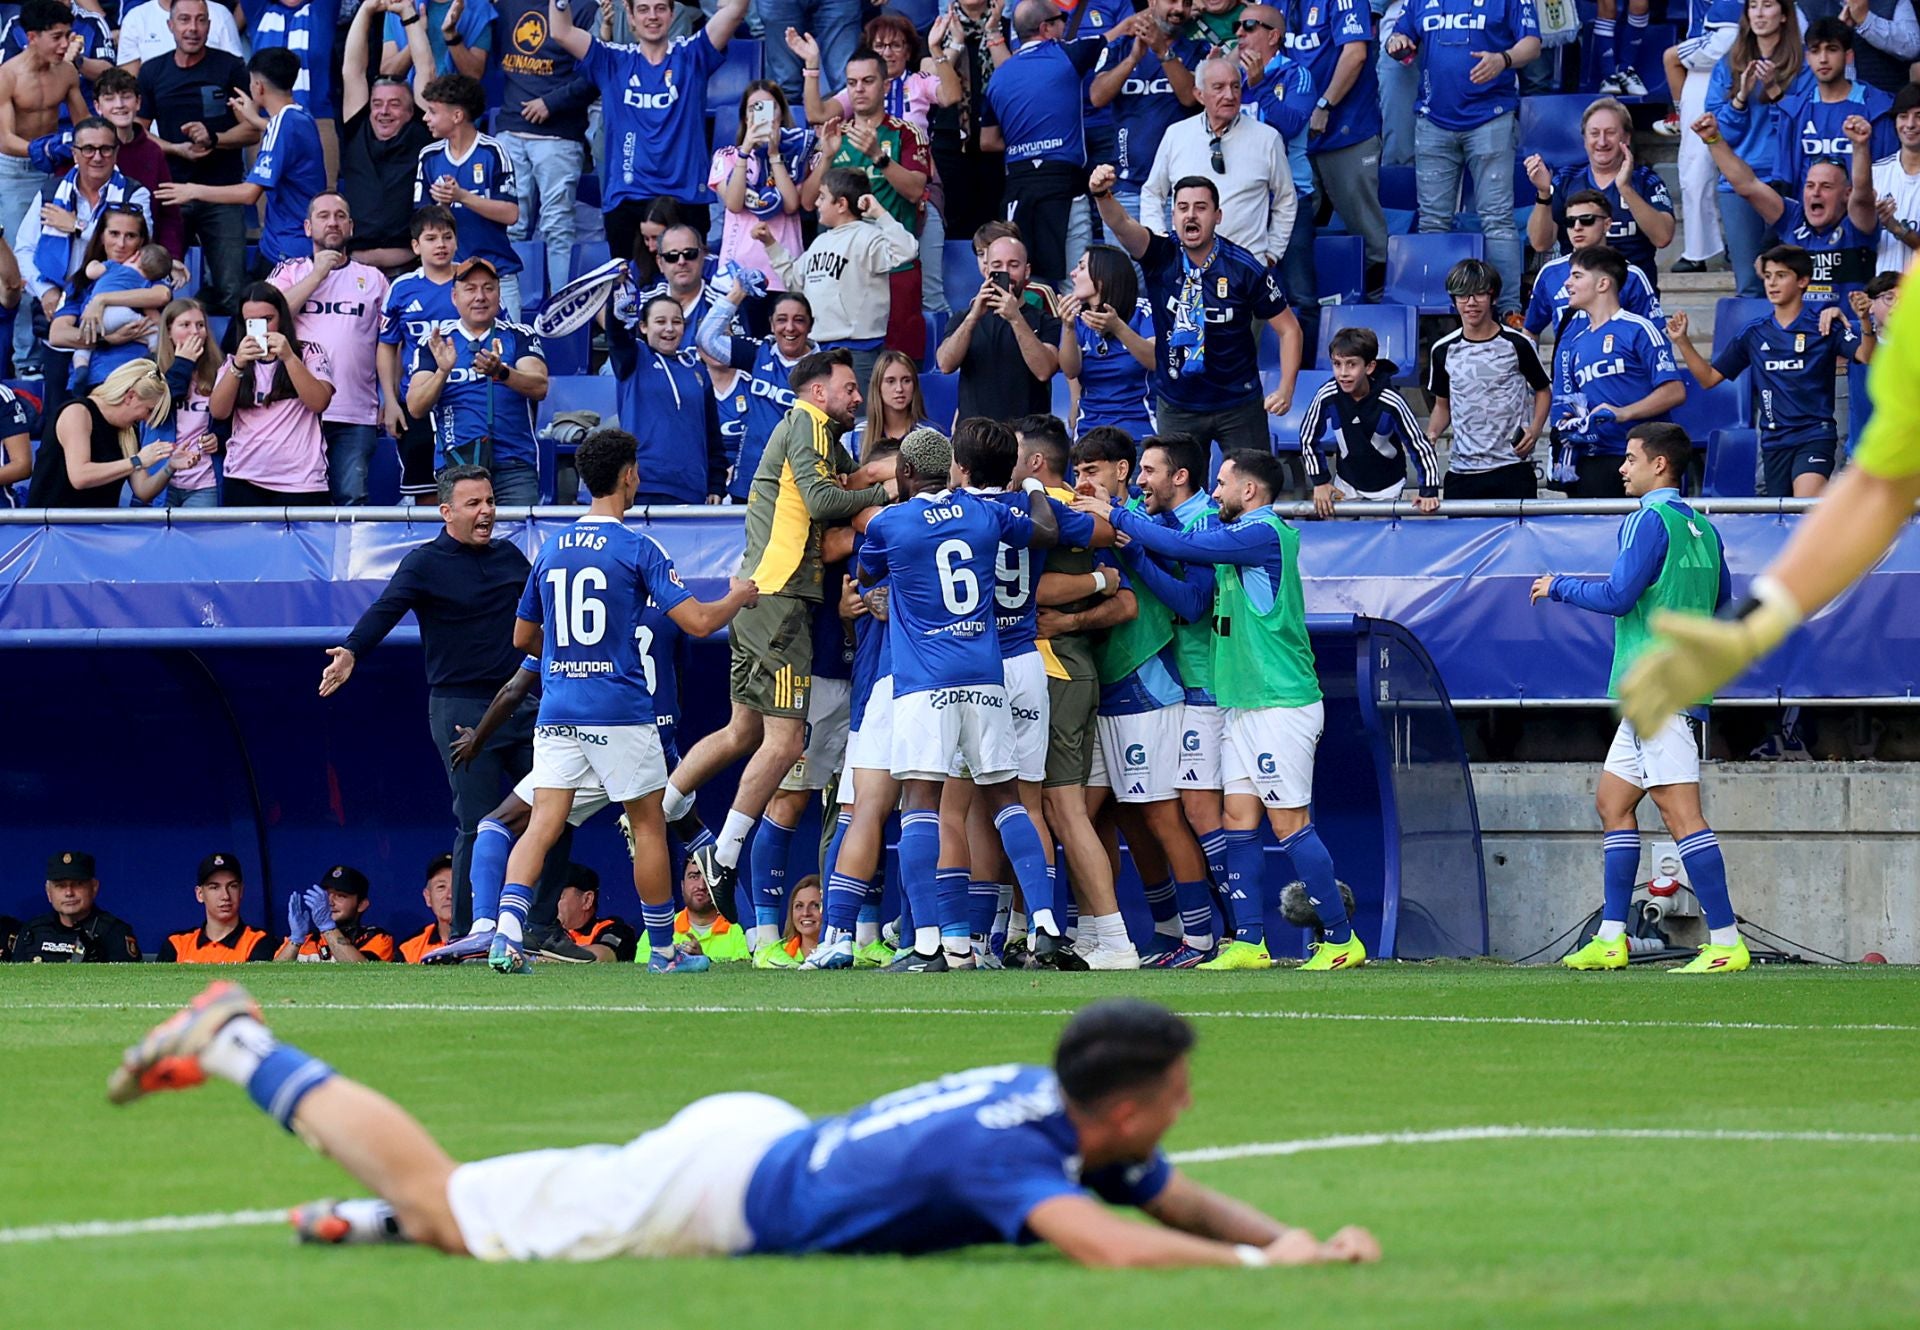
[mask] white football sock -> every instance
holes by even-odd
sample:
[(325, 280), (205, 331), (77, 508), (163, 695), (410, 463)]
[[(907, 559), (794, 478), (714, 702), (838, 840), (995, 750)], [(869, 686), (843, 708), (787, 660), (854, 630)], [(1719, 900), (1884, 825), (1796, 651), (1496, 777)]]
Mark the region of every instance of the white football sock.
[(937, 925), (916, 926), (913, 946), (915, 951), (922, 956), (930, 956), (940, 951), (942, 942), (940, 930)]
[(209, 1073), (245, 1087), (262, 1061), (278, 1047), (277, 1041), (261, 1022), (249, 1016), (238, 1016), (223, 1026), (199, 1058), (200, 1066)]
[(1603, 941), (1611, 941), (1624, 936), (1626, 929), (1625, 921), (1615, 921), (1603, 919), (1596, 933), (1596, 938)]
[(467, 936), (472, 936), (495, 931), (496, 921), (491, 917), (477, 918), (473, 921)]
[(1710, 944), (1717, 946), (1733, 946), (1739, 941), (1739, 932), (1737, 924), (1719, 928), (1710, 929)]
[(737, 866), (743, 849), (757, 822), (757, 818), (735, 809), (730, 809), (715, 844), (716, 858), (721, 865), (731, 868)]
[(686, 815), (692, 808), (695, 801), (693, 795), (682, 792), (670, 781), (666, 787), (663, 797), (662, 808), (664, 820), (669, 823), (677, 821)]

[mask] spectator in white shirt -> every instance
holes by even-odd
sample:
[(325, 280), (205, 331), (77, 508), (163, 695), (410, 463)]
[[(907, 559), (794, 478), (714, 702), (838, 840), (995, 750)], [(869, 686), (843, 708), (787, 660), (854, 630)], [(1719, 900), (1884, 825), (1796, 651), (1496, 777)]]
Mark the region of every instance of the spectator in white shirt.
[(1264, 263), (1273, 264), (1284, 255), (1293, 229), (1297, 200), (1284, 139), (1276, 130), (1243, 111), (1241, 100), (1243, 69), (1235, 59), (1216, 57), (1203, 61), (1196, 72), (1196, 87), (1203, 114), (1175, 123), (1163, 136), (1141, 196), (1140, 215), (1147, 226), (1162, 234), (1173, 183), (1188, 176), (1207, 176), (1220, 192), (1221, 218), (1217, 233), (1251, 252)]
[[(171, 0), (145, 0), (125, 10), (120, 30), (117, 53), (121, 66), (137, 75), (141, 65), (153, 56), (171, 53), (175, 48), (175, 38), (168, 25)], [(250, 54), (239, 32), (232, 12), (222, 0), (209, 0), (208, 11), (210, 26), (207, 45), (244, 59)]]
[(1910, 264), (1916, 248), (1920, 248), (1920, 84), (1907, 84), (1895, 98), (1892, 115), (1900, 149), (1874, 163), (1873, 178), (1879, 224), (1876, 271), (1882, 273), (1903, 273)]

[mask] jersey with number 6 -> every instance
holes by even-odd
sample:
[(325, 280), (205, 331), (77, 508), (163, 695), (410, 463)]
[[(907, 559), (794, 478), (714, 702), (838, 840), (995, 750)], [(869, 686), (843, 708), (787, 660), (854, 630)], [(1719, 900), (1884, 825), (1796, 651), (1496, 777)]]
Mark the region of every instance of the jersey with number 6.
[(652, 539), (609, 517), (587, 516), (540, 548), (517, 612), (519, 619), (540, 624), (543, 630), (541, 723), (610, 726), (652, 724), (657, 719), (638, 631), (650, 596), (664, 613), (690, 598), (666, 552)]
[(1031, 544), (1034, 526), (1026, 513), (961, 490), (918, 495), (883, 511), (870, 521), (858, 557), (868, 577), (891, 574), (888, 628), (895, 698), (940, 688), (1003, 683), (1004, 674), (995, 611), (996, 572), (1002, 543), (1021, 549)]

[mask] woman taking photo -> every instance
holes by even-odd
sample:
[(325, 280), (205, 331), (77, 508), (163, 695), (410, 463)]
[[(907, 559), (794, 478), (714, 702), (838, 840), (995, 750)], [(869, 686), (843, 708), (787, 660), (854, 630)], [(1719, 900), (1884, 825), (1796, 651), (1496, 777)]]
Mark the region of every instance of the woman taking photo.
[(137, 448), (139, 427), (163, 424), (173, 408), (165, 380), (152, 359), (138, 359), (118, 367), (84, 397), (68, 401), (57, 416), (51, 443), (41, 448), (29, 490), (28, 506), (54, 508), (109, 508), (118, 506), (123, 482), (130, 482), (135, 497), (147, 502), (158, 496), (168, 483), (168, 460), (175, 449), (171, 441), (156, 441)]
[(166, 379), (173, 406), (172, 432), (176, 447), (165, 503), (167, 507), (209, 507), (218, 505), (217, 477), (212, 457), (219, 444), (211, 429), (210, 396), (223, 361), (210, 337), (206, 313), (199, 300), (177, 298), (162, 311), (157, 365)]
[(1074, 408), (1068, 425), (1075, 438), (1096, 426), (1116, 426), (1138, 439), (1155, 432), (1148, 409), (1148, 377), (1155, 363), (1155, 340), (1150, 311), (1138, 299), (1137, 277), (1130, 258), (1116, 246), (1092, 244), (1072, 273), (1070, 293), (1061, 306), (1060, 368), (1074, 389)]
[(232, 421), (223, 497), (224, 506), (325, 506), (331, 501), (321, 415), (333, 397), (330, 363), (324, 348), (298, 340), (282, 291), (268, 283), (256, 282), (242, 290), (240, 315), (231, 326), (240, 336), (234, 353), (221, 365), (207, 405), (213, 419)]
[(942, 425), (930, 420), (920, 385), (918, 371), (913, 361), (901, 351), (885, 350), (880, 353), (865, 389), (866, 415), (848, 436), (847, 447), (856, 458), (865, 456), (867, 438), (892, 440), (897, 443), (915, 428), (927, 426), (946, 432), (951, 428), (951, 420)]
[(742, 99), (736, 144), (720, 148), (714, 155), (708, 183), (721, 200), (725, 213), (719, 260), (768, 274), (769, 288), (783, 291), (784, 285), (752, 231), (756, 222), (765, 222), (783, 247), (795, 255), (806, 249), (801, 230), (798, 179), (803, 178), (815, 138), (810, 130), (793, 127), (791, 113), (779, 85), (766, 79), (749, 83)]

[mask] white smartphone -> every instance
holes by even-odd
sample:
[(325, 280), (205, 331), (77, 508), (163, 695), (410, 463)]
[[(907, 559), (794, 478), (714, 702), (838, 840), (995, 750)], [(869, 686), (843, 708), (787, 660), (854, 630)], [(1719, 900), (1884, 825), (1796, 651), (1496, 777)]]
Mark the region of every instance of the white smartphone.
[(252, 339), (264, 349), (268, 331), (268, 321), (264, 318), (248, 318), (245, 322), (246, 336)]
[(770, 100), (754, 103), (750, 110), (750, 124), (756, 128), (763, 128), (770, 125), (774, 122), (777, 109), (775, 104)]

